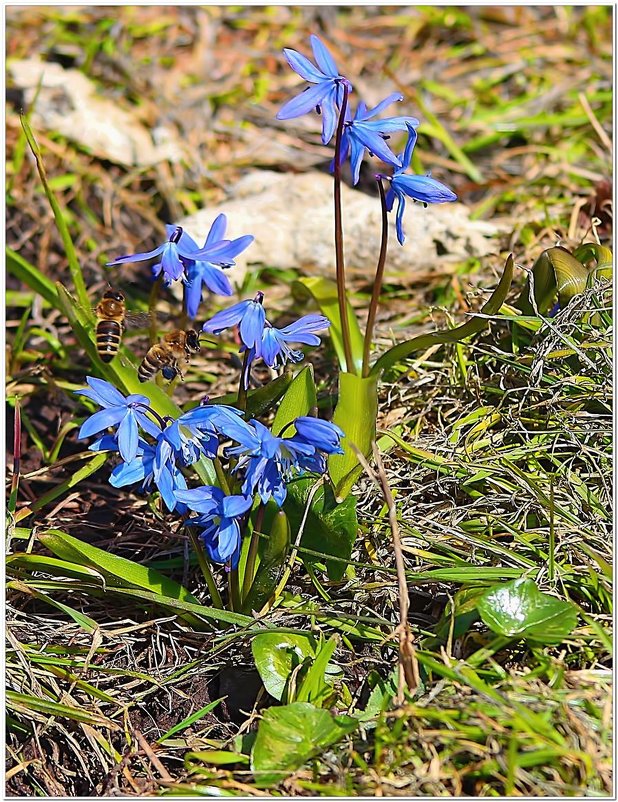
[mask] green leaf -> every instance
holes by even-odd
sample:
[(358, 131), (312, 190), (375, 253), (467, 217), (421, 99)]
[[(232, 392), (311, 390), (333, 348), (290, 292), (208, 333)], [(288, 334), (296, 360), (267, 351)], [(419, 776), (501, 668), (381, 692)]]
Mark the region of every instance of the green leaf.
[(99, 714), (92, 713), (84, 709), (62, 704), (30, 695), (7, 690), (6, 695), (7, 707), (27, 716), (32, 710), (45, 715), (69, 719), (88, 724), (95, 727), (102, 727), (114, 731), (121, 730), (120, 726), (114, 722)]
[(270, 521), (265, 517), (264, 531), (269, 535), (265, 538), (260, 538), (259, 549), (260, 563), (248, 593), (243, 602), (242, 610), (245, 614), (253, 610), (259, 611), (271, 597), (275, 591), (290, 544), (290, 525), (284, 510), (278, 510)]
[(61, 559), (95, 569), (101, 573), (109, 584), (140, 588), (147, 590), (156, 594), (196, 604), (201, 604), (193, 595), (182, 586), (154, 569), (143, 566), (125, 558), (110, 553), (83, 542), (59, 530), (48, 530), (39, 536), (40, 542)]
[(521, 578), (487, 590), (478, 602), (477, 607), (483, 621), (495, 633), (511, 637), (522, 637), (530, 641), (545, 644), (557, 644), (563, 641), (577, 624), (577, 612), (575, 607), (570, 603), (541, 592), (533, 580)]
[[(329, 279), (318, 277), (304, 277), (293, 283), (292, 288), (292, 293), (300, 297), (310, 294), (316, 302), (323, 314), (330, 320), (331, 324), (329, 331), (342, 370), (347, 370), (344, 350), (336, 282)], [(350, 330), (350, 342), (352, 357), (356, 370), (360, 373), (362, 369), (363, 351), (363, 339), (354, 310), (350, 303), (346, 301), (348, 322)]]
[(314, 658), (316, 650), (316, 642), (312, 635), (307, 635), (263, 632), (258, 634), (253, 638), (251, 646), (253, 656), (257, 670), (268, 693), (277, 700), (281, 702), (290, 673), (307, 658)]
[[(553, 305), (557, 294), (561, 306), (566, 305), (571, 298), (585, 290), (588, 279), (588, 271), (580, 261), (564, 248), (556, 246), (542, 252), (535, 262), (532, 269), (532, 278), (534, 301), (539, 314), (543, 315), (547, 313)], [(530, 277), (528, 277), (523, 287), (522, 292), (514, 306), (525, 315), (536, 315), (537, 313), (530, 298)]]
[[(314, 493), (300, 542), (303, 547), (319, 553), (321, 557), (307, 554), (303, 555), (303, 561), (316, 562), (324, 558), (329, 578), (336, 581), (342, 578), (346, 568), (346, 562), (330, 561), (329, 556), (337, 557), (345, 561), (349, 560), (356, 537), (358, 526), (356, 511), (356, 497), (350, 496), (338, 504), (330, 486), (322, 486)], [(315, 481), (311, 479), (300, 479), (289, 484), (284, 509), (290, 521), (292, 531), (298, 532), (305, 513), (308, 500)]]
[(51, 304), (54, 308), (58, 308), (58, 297), (56, 287), (54, 283), (36, 267), (32, 265), (18, 253), (7, 247), (6, 250), (6, 263), (7, 271)]
[(64, 214), (49, 184), (44, 166), (40, 149), (26, 117), (22, 113), (21, 123), (29, 146), (34, 156), (40, 179), (53, 212), (57, 228), (61, 237), (68, 263), (71, 276), (80, 304), (87, 308), (89, 302), (80, 264), (68, 228)]
[[(379, 375), (384, 371), (416, 351), (428, 348), (436, 344), (452, 343), (459, 342), (464, 339), (483, 330), (488, 324), (486, 317), (478, 316), (459, 326), (447, 331), (437, 332), (420, 335), (395, 346), (380, 357), (371, 369), (371, 375)], [(488, 300), (481, 309), (480, 313), (482, 316), (493, 315), (497, 313), (507, 297), (511, 285), (513, 274), (513, 258), (511, 254), (507, 260), (503, 273), (496, 288)]]
[(321, 707), (326, 706), (326, 702), (332, 695), (333, 691), (332, 686), (326, 679), (327, 669), (338, 642), (337, 637), (333, 636), (327, 641), (322, 640), (317, 649), (316, 654), (307, 671), (300, 681), (295, 700), (301, 702), (306, 701)]
[(312, 365), (307, 365), (297, 375), (291, 383), (284, 396), (279, 406), (272, 425), (272, 434), (278, 436), (284, 428), (298, 417), (308, 415), (317, 403), (315, 385)]
[(222, 697), (211, 702), (193, 713), (181, 721), (176, 724), (159, 738), (157, 739), (156, 743), (161, 743), (190, 726), (194, 723), (202, 718), (208, 713), (212, 711), (226, 697)]
[(346, 436), (340, 441), (344, 451), (342, 455), (333, 454), (328, 459), (328, 471), (335, 488), (335, 495), (339, 501), (346, 498), (363, 469), (351, 445), (353, 443), (366, 458), (372, 454), (372, 444), (375, 439), (378, 402), (378, 374), (364, 378), (353, 374), (341, 372), (339, 376), (339, 392), (337, 405), (332, 421), (343, 430)]
[(268, 785), (278, 782), (300, 767), (308, 760), (356, 729), (358, 721), (348, 716), (333, 716), (329, 711), (317, 708), (307, 702), (296, 702), (284, 707), (271, 708), (265, 711), (252, 750), (251, 765), (256, 781), (260, 785)]
[(54, 599), (48, 595), (19, 581), (12, 581), (7, 584), (7, 587), (23, 592), (58, 609), (66, 614), (81, 627), (86, 631), (91, 633), (99, 629), (98, 623), (88, 616)]

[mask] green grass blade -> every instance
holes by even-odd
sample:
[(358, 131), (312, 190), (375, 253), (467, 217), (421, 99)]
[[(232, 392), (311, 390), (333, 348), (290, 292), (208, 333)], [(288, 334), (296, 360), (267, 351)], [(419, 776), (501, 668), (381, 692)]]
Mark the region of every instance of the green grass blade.
[(31, 264), (18, 253), (10, 248), (6, 246), (6, 264), (8, 272), (24, 284), (29, 287), (51, 304), (54, 308), (58, 308), (58, 296), (55, 284), (37, 268)]

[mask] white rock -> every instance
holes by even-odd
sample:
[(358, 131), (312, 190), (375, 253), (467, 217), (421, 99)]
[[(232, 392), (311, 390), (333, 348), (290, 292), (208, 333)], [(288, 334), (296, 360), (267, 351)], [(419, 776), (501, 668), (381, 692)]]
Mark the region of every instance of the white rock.
[[(312, 172), (296, 175), (254, 170), (238, 181), (229, 200), (222, 205), (205, 209), (178, 222), (201, 244), (217, 214), (224, 212), (228, 219), (227, 237), (232, 238), (252, 233), (256, 240), (237, 260), (237, 266), (229, 271), (230, 280), (239, 282), (250, 264), (262, 264), (278, 268), (296, 267), (312, 275), (334, 275), (333, 179), (324, 173)], [(491, 223), (471, 220), (464, 204), (454, 203), (424, 207), (409, 200), (404, 216), (405, 246), (401, 248), (396, 239), (394, 212), (390, 216), (389, 245), (386, 274), (395, 276), (399, 273), (430, 268), (440, 261), (463, 260), (470, 256), (484, 256), (497, 248), (492, 239), (501, 229)], [(349, 271), (373, 275), (380, 245), (381, 211), (379, 200), (343, 185), (342, 195), (346, 266)]]
[[(164, 160), (177, 161), (182, 157), (181, 148), (170, 131), (157, 129), (157, 139), (160, 144), (155, 144), (147, 128), (135, 119), (135, 115), (123, 109), (115, 101), (98, 96), (96, 87), (83, 73), (75, 69), (64, 69), (59, 65), (33, 58), (10, 61), (7, 66), (16, 86), (24, 91), (26, 103), (30, 105), (35, 102), (32, 120), (33, 129), (52, 130), (89, 149), (97, 157), (127, 166), (148, 166)], [(39, 83), (42, 87), (36, 96)]]

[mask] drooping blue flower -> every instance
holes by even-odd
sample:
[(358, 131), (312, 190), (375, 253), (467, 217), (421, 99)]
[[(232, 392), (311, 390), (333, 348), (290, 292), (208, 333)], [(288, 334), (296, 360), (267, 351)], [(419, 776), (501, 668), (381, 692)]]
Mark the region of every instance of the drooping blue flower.
[(245, 477), (242, 487), (243, 495), (252, 496), (256, 490), (264, 504), (272, 497), (280, 507), (285, 500), (287, 493), (286, 481), (292, 476), (294, 470), (314, 470), (315, 464), (316, 446), (297, 437), (286, 438), (274, 436), (263, 424), (256, 420), (250, 420), (245, 426), (233, 435), (239, 445), (228, 448), (226, 452), (227, 456), (238, 456), (239, 460), (235, 470), (244, 472)]
[(299, 343), (316, 346), (320, 344), (320, 338), (314, 333), (329, 328), (330, 322), (327, 317), (317, 314), (309, 314), (282, 328), (278, 328), (266, 321), (266, 325), (263, 331), (260, 352), (261, 357), (269, 367), (284, 366), (288, 361), (295, 362), (301, 361), (304, 355), (301, 351), (290, 348), (289, 343)]
[(341, 438), (345, 436), (343, 431), (334, 423), (313, 417), (305, 416), (300, 416), (293, 421), (297, 434), (291, 439), (300, 440), (311, 445), (316, 449), (322, 451), (327, 454), (342, 454), (343, 450), (340, 444)]
[(89, 417), (83, 424), (77, 438), (82, 439), (98, 433), (110, 427), (118, 426), (116, 433), (119, 452), (125, 462), (130, 462), (135, 458), (138, 448), (138, 427), (155, 437), (159, 435), (161, 430), (148, 416), (144, 410), (149, 408), (150, 401), (147, 397), (139, 394), (133, 394), (126, 397), (107, 381), (87, 376), (88, 388), (77, 390), (76, 394), (86, 396), (100, 405), (103, 409)]
[(253, 300), (245, 300), (217, 313), (203, 325), (202, 331), (217, 334), (232, 326), (238, 325), (240, 337), (246, 349), (255, 349), (256, 355), (260, 356), (261, 342), (266, 318), (262, 303), (264, 293), (258, 292)]
[(208, 554), (213, 561), (223, 563), (232, 560), (232, 568), (237, 565), (240, 548), (241, 534), (239, 520), (252, 506), (252, 498), (239, 495), (226, 496), (220, 488), (212, 486), (205, 486), (189, 490), (177, 490), (176, 495), (178, 500), (185, 503), (192, 511), (200, 513), (198, 517), (189, 519), (185, 524), (201, 527), (201, 536)]
[(343, 102), (345, 85), (348, 92), (352, 92), (352, 86), (348, 79), (339, 74), (337, 67), (331, 55), (317, 36), (311, 35), (310, 40), (317, 67), (306, 56), (286, 47), (283, 52), (291, 68), (305, 80), (314, 85), (284, 104), (277, 115), (277, 119), (282, 120), (291, 119), (316, 110), (322, 113), (322, 141), (325, 145), (330, 141), (335, 131), (339, 112)]
[(399, 93), (393, 93), (378, 104), (372, 109), (368, 110), (364, 102), (360, 101), (353, 119), (350, 112), (346, 113), (346, 120), (344, 124), (341, 148), (341, 163), (343, 164), (349, 155), (352, 170), (353, 184), (357, 184), (360, 177), (360, 169), (365, 149), (385, 162), (400, 168), (402, 162), (391, 150), (385, 141), (392, 132), (405, 131), (408, 125), (419, 126), (419, 119), (404, 116), (387, 118), (383, 120), (371, 120), (387, 106), (394, 102), (403, 100), (403, 95)]
[(457, 200), (457, 195), (447, 186), (428, 176), (406, 175), (404, 171), (409, 167), (413, 152), (417, 139), (417, 131), (408, 123), (408, 139), (405, 150), (401, 157), (402, 166), (395, 171), (392, 177), (382, 176), (391, 183), (386, 196), (386, 204), (388, 212), (392, 210), (395, 198), (399, 201), (396, 216), (396, 225), (398, 242), (403, 246), (405, 239), (403, 228), (403, 216), (406, 196), (425, 204), (450, 202)]
[[(224, 240), (227, 223), (227, 217), (220, 213), (213, 223), (205, 241), (203, 248), (199, 249), (197, 245), (188, 234), (184, 233), (180, 241), (188, 250), (192, 249), (211, 254), (210, 259), (204, 257), (192, 262), (187, 260), (185, 300), (187, 314), (192, 321), (196, 317), (202, 298), (203, 284), (209, 291), (220, 295), (229, 296), (233, 294), (233, 289), (223, 270), (235, 265), (234, 258), (247, 248), (255, 238), (249, 234), (230, 241)], [(173, 231), (174, 226), (167, 226), (168, 236)], [(225, 248), (220, 249), (219, 245), (223, 242), (228, 242)]]
[(221, 240), (200, 250), (191, 237), (185, 233), (182, 227), (167, 225), (168, 240), (164, 243), (151, 251), (129, 255), (124, 255), (106, 264), (110, 266), (147, 260), (160, 256), (160, 261), (154, 264), (152, 270), (153, 276), (158, 277), (162, 272), (165, 285), (169, 286), (172, 282), (183, 277), (188, 266), (199, 260), (216, 263), (220, 260), (226, 262), (228, 258), (227, 253), (231, 244), (229, 240)]

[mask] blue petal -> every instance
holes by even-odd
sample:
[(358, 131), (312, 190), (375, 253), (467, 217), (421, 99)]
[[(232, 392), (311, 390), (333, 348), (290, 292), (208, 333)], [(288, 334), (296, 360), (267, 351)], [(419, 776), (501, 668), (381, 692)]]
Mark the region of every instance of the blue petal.
[(360, 178), (360, 171), (365, 149), (364, 144), (360, 142), (356, 137), (351, 137), (351, 149), (350, 162), (352, 173), (353, 185), (357, 184)]
[(306, 416), (298, 417), (293, 423), (299, 435), (305, 440), (326, 453), (342, 453), (340, 446), (340, 440), (344, 436), (344, 432), (334, 424), (320, 419)]
[(110, 475), (109, 482), (112, 486), (118, 488), (144, 480), (146, 473), (143, 458), (140, 456), (129, 463), (124, 462), (120, 465), (116, 466)]
[(388, 189), (386, 193), (385, 202), (387, 211), (390, 212), (392, 209), (396, 194), (392, 188), (389, 181)]
[(313, 111), (315, 110), (316, 106), (322, 105), (323, 99), (328, 96), (331, 91), (331, 85), (328, 81), (312, 86), (297, 96), (285, 103), (276, 115), (277, 119), (282, 120), (291, 119)]
[(128, 410), (121, 422), (117, 431), (117, 436), (119, 451), (121, 456), (125, 462), (130, 462), (136, 457), (138, 448), (138, 432), (137, 423), (132, 410)]
[(242, 342), (249, 348), (255, 347), (258, 356), (262, 336), (265, 324), (265, 311), (263, 305), (258, 302), (251, 301), (248, 306), (239, 326), (239, 331)]
[(97, 452), (112, 451), (118, 451), (118, 444), (115, 436), (106, 434), (97, 440), (88, 447), (88, 450)]
[(254, 302), (250, 300), (245, 300), (217, 313), (209, 320), (203, 323), (202, 331), (217, 334), (230, 327), (239, 323), (243, 317), (249, 305)]
[(212, 224), (205, 241), (204, 248), (212, 245), (216, 242), (224, 239), (227, 223), (227, 219), (225, 214), (219, 214)]
[(147, 252), (130, 255), (126, 255), (119, 257), (113, 261), (106, 263), (106, 266), (114, 266), (119, 264), (136, 262), (146, 260), (155, 257), (162, 253), (167, 243), (165, 243), (151, 251)]
[(278, 330), (273, 327), (266, 327), (263, 333), (260, 351), (262, 358), (266, 364), (272, 367), (277, 357), (281, 350), (281, 344), (278, 337)]
[(405, 198), (401, 193), (397, 193), (398, 202), (398, 206), (396, 214), (396, 224), (397, 236), (399, 243), (403, 246), (405, 239), (405, 235), (403, 231), (403, 215), (405, 207)]
[(383, 161), (400, 167), (400, 161), (390, 149), (380, 134), (370, 128), (370, 123), (365, 124), (360, 124), (354, 131), (356, 137), (371, 153), (379, 158)]
[(313, 337), (308, 340), (303, 338), (308, 335), (312, 335), (315, 332), (327, 330), (331, 325), (329, 320), (325, 316), (314, 313), (302, 316), (302, 317), (290, 324), (278, 330), (280, 335), (288, 342), (296, 342), (319, 345), (319, 338)]
[(164, 275), (169, 280), (178, 280), (184, 271), (184, 267), (180, 261), (178, 249), (174, 243), (167, 243), (162, 256), (161, 262)]
[(126, 413), (126, 408), (122, 407), (115, 407), (101, 410), (95, 413), (82, 424), (78, 435), (78, 439), (83, 439), (99, 432), (109, 427), (117, 425), (120, 420), (122, 420)]
[(149, 418), (147, 414), (135, 408), (134, 413), (137, 422), (142, 429), (147, 433), (156, 438), (160, 437), (161, 431), (160, 426)]
[(338, 69), (331, 55), (325, 46), (318, 37), (312, 34), (310, 37), (313, 53), (317, 64), (324, 74), (334, 78), (338, 76)]
[[(404, 97), (403, 94), (396, 92), (397, 93), (392, 93), (370, 110), (366, 111), (362, 116), (362, 117), (357, 114), (357, 119), (362, 119), (366, 120), (379, 114), (388, 106), (395, 102), (403, 101)], [(359, 103), (359, 110), (362, 104), (363, 103)]]
[(361, 123), (362, 127), (372, 130), (379, 131), (385, 134), (389, 134), (407, 130), (408, 126), (417, 126), (420, 124), (419, 120), (413, 117), (400, 116), (379, 120), (369, 121)]
[(215, 263), (221, 263), (228, 262), (233, 259), (248, 247), (255, 239), (253, 235), (245, 235), (230, 241), (228, 245), (223, 249), (214, 254), (211, 254), (208, 260)]
[(409, 125), (408, 126), (408, 138), (403, 155), (401, 159), (402, 169), (407, 169), (410, 165), (411, 160), (417, 139), (417, 132), (415, 128)]
[(229, 280), (221, 268), (215, 266), (208, 263), (203, 262), (198, 264), (202, 265), (201, 279), (208, 289), (213, 293), (225, 296), (231, 296), (233, 293), (233, 289)]
[(230, 495), (232, 496), (227, 496), (223, 499), (221, 509), (224, 517), (229, 518), (233, 518), (238, 517), (250, 509), (253, 503), (253, 498), (239, 495)]
[(217, 549), (221, 558), (226, 561), (236, 551), (240, 538), (240, 533), (239, 526), (236, 520), (223, 517), (220, 522), (218, 537), (218, 544)]
[(212, 486), (203, 486), (189, 490), (176, 490), (176, 497), (181, 501), (186, 502), (191, 509), (197, 512), (209, 515), (213, 515), (219, 510), (224, 494), (219, 488)]
[(456, 200), (457, 196), (450, 188), (434, 179), (427, 176), (411, 175), (400, 175), (393, 178), (393, 183), (396, 187), (396, 189), (414, 199), (426, 203), (441, 203), (450, 202)]
[(305, 56), (297, 51), (289, 48), (284, 48), (283, 51), (284, 56), (292, 69), (305, 80), (311, 83), (319, 83), (325, 80), (326, 76)]
[(120, 391), (107, 381), (93, 377), (87, 377), (86, 380), (91, 389), (79, 390), (75, 392), (96, 401), (100, 406), (104, 407), (121, 406), (126, 405), (127, 401)]
[(328, 144), (334, 135), (338, 121), (338, 108), (335, 100), (337, 92), (336, 87), (334, 87), (329, 97), (325, 97), (321, 105), (322, 117), (322, 140), (323, 144)]
[(185, 286), (184, 293), (185, 306), (188, 317), (193, 321), (197, 315), (202, 298), (202, 283), (201, 276), (195, 273), (193, 273), (192, 277)]

